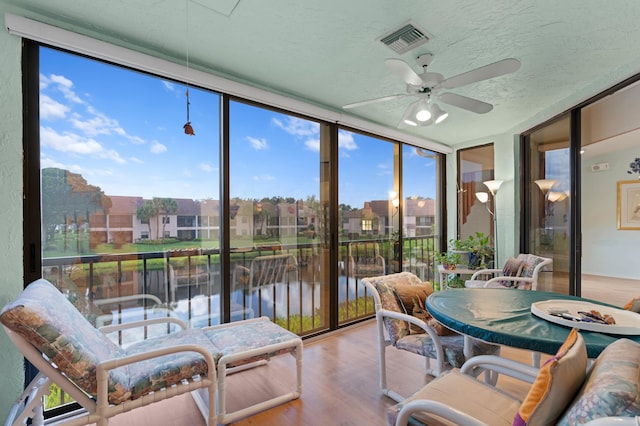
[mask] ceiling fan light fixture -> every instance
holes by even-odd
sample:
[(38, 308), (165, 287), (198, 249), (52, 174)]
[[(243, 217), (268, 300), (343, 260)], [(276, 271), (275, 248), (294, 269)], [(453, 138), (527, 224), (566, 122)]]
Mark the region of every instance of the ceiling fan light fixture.
[(423, 100), (419, 100), (417, 106), (417, 110), (415, 114), (415, 118), (419, 121), (421, 122), (425, 122), (429, 120), (431, 118), (432, 114), (430, 111), (430, 107), (428, 103)]
[(448, 117), (448, 112), (444, 111), (435, 103), (434, 103), (432, 104), (431, 105), (431, 110), (430, 110), (435, 124), (441, 123), (443, 121)]
[(414, 127), (418, 126), (418, 122), (416, 120), (416, 113), (418, 109), (419, 100), (409, 105), (404, 114), (401, 120), (401, 126), (410, 126)]

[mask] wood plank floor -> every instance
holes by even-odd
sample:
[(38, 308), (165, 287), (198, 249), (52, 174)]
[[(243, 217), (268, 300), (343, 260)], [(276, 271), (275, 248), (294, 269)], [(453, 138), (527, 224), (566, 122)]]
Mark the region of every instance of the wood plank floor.
[[(386, 426), (386, 409), (395, 402), (380, 394), (378, 373), (375, 322), (371, 320), (323, 338), (305, 342), (303, 361), (303, 393), (299, 399), (233, 423), (240, 426), (259, 425), (272, 426), (359, 425)], [(293, 358), (288, 356), (275, 357), (267, 366), (257, 368), (230, 376), (228, 380), (228, 408), (232, 410), (243, 407), (282, 389), (294, 389)], [(205, 423), (190, 395), (183, 395), (114, 417), (109, 424), (113, 426), (141, 426), (176, 425), (204, 426)], [(389, 385), (394, 389), (407, 396), (428, 382), (432, 378), (423, 374), (424, 368), (423, 357), (388, 348)], [(591, 276), (583, 279), (583, 296), (589, 298), (621, 306), (633, 296), (640, 295), (640, 281)], [(504, 356), (528, 363), (531, 359), (530, 352), (504, 347), (501, 352)], [(501, 378), (498, 385), (512, 392), (525, 394), (527, 387), (515, 381)]]

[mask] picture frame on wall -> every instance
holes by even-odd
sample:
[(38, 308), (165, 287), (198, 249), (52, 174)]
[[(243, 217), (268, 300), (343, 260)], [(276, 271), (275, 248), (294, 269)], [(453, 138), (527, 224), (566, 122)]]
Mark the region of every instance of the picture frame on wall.
[(640, 179), (635, 180), (621, 181), (617, 181), (617, 229), (622, 230), (640, 230)]

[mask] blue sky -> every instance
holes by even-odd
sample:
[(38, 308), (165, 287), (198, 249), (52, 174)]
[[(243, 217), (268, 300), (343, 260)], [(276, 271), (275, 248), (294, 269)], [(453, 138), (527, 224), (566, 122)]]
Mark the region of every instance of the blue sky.
[[(40, 63), (41, 167), (57, 167), (81, 174), (90, 184), (98, 186), (108, 195), (205, 199), (219, 199), (218, 114), (218, 94), (190, 87), (190, 117), (196, 136), (186, 136), (182, 128), (187, 120), (185, 85), (42, 47)], [(242, 198), (259, 198), (277, 196), (305, 199), (312, 194), (319, 198), (319, 127), (318, 123), (232, 101), (230, 125), (231, 196)], [(393, 144), (355, 133), (339, 131), (339, 202), (362, 208), (364, 201), (388, 198), (393, 185)], [(415, 155), (415, 150), (406, 147), (403, 170), (416, 178), (405, 182), (405, 196), (435, 197), (435, 166), (433, 160)]]

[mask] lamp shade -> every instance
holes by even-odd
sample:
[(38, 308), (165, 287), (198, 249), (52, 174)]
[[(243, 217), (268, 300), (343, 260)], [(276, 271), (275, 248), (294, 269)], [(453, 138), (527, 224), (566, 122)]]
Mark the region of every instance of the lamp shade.
[(538, 179), (540, 180), (535, 180), (536, 185), (539, 187), (544, 194), (547, 194), (552, 187), (557, 183), (557, 181), (552, 179)]
[(475, 195), (478, 200), (482, 203), (487, 203), (489, 196), (487, 192), (476, 192)]
[(440, 123), (445, 120), (448, 116), (448, 112), (442, 110), (436, 103), (432, 103), (431, 106), (431, 112), (434, 123), (436, 124)]
[(503, 181), (499, 180), (489, 180), (489, 181), (482, 182), (489, 190), (492, 195), (496, 194)]
[(425, 122), (429, 120), (431, 118), (432, 114), (431, 115), (429, 104), (424, 100), (419, 100), (418, 103), (417, 110), (415, 114), (415, 118), (419, 121), (421, 122)]

